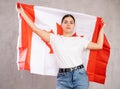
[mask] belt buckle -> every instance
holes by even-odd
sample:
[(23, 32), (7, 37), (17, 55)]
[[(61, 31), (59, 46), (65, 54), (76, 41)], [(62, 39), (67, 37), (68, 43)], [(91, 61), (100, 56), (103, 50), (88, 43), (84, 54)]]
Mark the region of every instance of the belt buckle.
[(71, 68), (70, 67), (70, 71), (73, 71), (75, 69)]
[(79, 69), (76, 67), (74, 67), (74, 70)]
[(72, 67), (74, 68), (70, 68), (70, 71), (76, 70), (78, 68), (76, 67)]

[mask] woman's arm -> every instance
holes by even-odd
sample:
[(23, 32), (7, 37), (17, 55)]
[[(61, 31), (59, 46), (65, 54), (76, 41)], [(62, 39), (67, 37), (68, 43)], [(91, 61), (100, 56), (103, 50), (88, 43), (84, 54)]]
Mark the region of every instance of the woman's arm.
[(103, 48), (104, 36), (104, 28), (105, 24), (100, 31), (99, 34), (97, 42), (98, 43), (90, 42), (87, 47), (89, 49), (97, 50), (98, 49), (102, 49)]
[(19, 12), (22, 16), (24, 19), (32, 29), (33, 33), (34, 32), (40, 37), (47, 42), (51, 41), (50, 40), (50, 33), (47, 32), (37, 27), (32, 21), (26, 14), (22, 8), (23, 7), (18, 8), (16, 7), (17, 12)]

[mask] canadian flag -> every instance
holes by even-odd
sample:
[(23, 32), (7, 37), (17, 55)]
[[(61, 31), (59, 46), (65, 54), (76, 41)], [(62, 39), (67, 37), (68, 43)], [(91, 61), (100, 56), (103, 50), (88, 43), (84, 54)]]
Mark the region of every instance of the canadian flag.
[[(24, 20), (21, 15), (18, 15), (19, 19), (19, 33), (17, 47), (17, 60), (18, 70), (27, 70), (31, 72), (32, 73), (44, 75), (56, 76), (58, 71), (58, 68), (55, 57), (54, 58), (54, 53), (50, 45), (43, 40), (34, 33), (33, 33), (31, 29), (28, 25)], [(29, 5), (21, 3), (17, 3), (18, 8), (21, 5), (25, 12), (34, 23), (34, 24), (40, 28), (44, 29), (55, 34), (59, 34), (62, 35), (62, 29), (60, 24), (61, 22), (62, 17), (66, 14), (72, 14), (75, 18), (76, 22), (75, 29), (73, 33), (73, 36), (78, 35), (76, 36), (81, 36), (90, 41), (96, 42), (99, 32), (102, 27), (104, 23), (103, 24), (102, 18), (85, 14), (68, 11), (52, 8), (51, 8), (40, 6)], [(104, 36), (104, 42), (103, 49), (101, 50), (87, 50), (84, 52), (83, 53), (83, 63), (85, 67), (90, 81), (99, 83), (104, 84), (106, 76), (106, 70), (110, 53), (110, 47), (108, 42), (106, 38), (106, 36)]]

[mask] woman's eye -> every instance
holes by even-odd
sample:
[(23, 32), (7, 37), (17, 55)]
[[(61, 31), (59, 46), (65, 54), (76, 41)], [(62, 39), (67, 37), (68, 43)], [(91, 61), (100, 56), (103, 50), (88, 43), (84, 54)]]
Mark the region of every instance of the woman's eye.
[(67, 21), (63, 22), (66, 24), (67, 24)]
[(72, 22), (70, 22), (70, 24), (75, 24)]
[(69, 21), (64, 21), (64, 24), (69, 24), (67, 23), (71, 24), (75, 24), (74, 23), (73, 21), (67, 22)]

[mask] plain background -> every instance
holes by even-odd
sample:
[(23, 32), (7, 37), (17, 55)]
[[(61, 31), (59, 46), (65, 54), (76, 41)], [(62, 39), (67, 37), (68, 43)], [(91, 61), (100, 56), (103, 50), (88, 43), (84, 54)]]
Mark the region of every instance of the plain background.
[[(16, 53), (16, 49), (18, 33), (18, 24), (17, 13), (15, 9), (15, 5), (17, 1), (18, 0), (0, 0), (0, 89), (55, 89), (56, 82), (56, 78), (54, 77), (43, 76), (39, 75), (31, 74), (29, 72), (25, 71), (19, 71), (17, 70), (16, 59), (17, 54)], [(120, 0), (20, 0), (23, 2), (28, 4), (32, 4), (36, 5), (49, 7), (67, 10), (81, 13), (85, 13), (88, 14), (102, 17), (105, 21), (106, 25), (105, 30), (106, 35), (111, 46), (111, 53), (109, 61), (107, 68), (107, 74), (106, 81), (104, 85), (95, 83), (90, 83), (90, 88), (88, 89), (120, 89), (120, 45), (119, 47), (120, 41)]]

